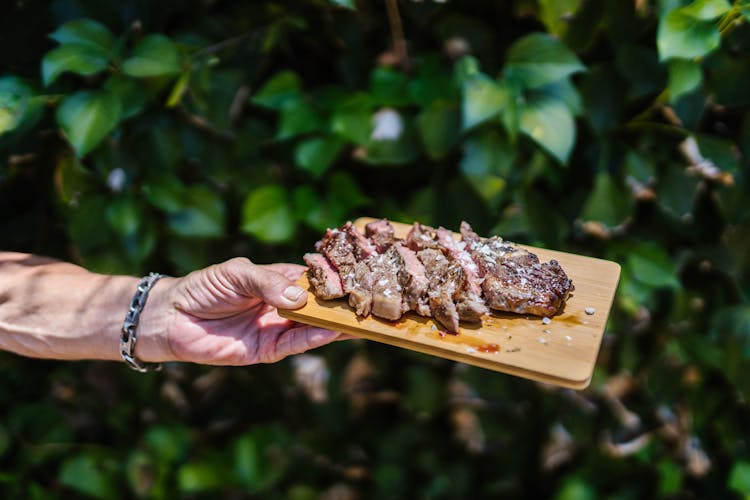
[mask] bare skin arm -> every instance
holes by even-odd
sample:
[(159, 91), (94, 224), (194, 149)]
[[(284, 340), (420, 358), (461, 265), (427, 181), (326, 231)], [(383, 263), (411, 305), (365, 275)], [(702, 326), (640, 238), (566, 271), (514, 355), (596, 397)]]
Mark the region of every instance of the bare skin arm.
[[(140, 318), (136, 355), (145, 362), (182, 361), (218, 365), (242, 365), (274, 362), (291, 355), (329, 343), (338, 337), (337, 333), (292, 322), (277, 315), (277, 308), (295, 309), (305, 304), (307, 294), (293, 284), (305, 268), (291, 264), (254, 265), (248, 259), (238, 258), (191, 273), (183, 278), (164, 277), (153, 286)], [(84, 359), (120, 360), (119, 339), (121, 324), (140, 278), (95, 274), (75, 265), (27, 254), (0, 252), (0, 349), (31, 357), (71, 360)]]

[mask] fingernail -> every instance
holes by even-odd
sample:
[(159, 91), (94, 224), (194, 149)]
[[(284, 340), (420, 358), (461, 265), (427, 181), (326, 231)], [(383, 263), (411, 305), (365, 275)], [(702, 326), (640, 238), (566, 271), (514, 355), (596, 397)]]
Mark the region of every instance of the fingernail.
[(286, 299), (292, 302), (298, 301), (302, 296), (305, 291), (301, 288), (293, 285), (288, 287), (284, 290), (283, 295)]

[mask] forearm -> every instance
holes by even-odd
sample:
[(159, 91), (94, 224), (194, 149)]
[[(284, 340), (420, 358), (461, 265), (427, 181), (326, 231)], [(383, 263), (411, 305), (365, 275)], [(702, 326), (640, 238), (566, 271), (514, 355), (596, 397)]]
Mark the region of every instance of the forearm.
[[(110, 276), (91, 273), (78, 266), (25, 254), (0, 252), (0, 348), (30, 357), (62, 359), (91, 359), (120, 360), (119, 349), (120, 329), (128, 306), (138, 283), (138, 278), (126, 276)], [(163, 361), (169, 359), (169, 347), (164, 344), (163, 336), (154, 334), (164, 328), (166, 319), (162, 313), (168, 309), (163, 292), (168, 286), (166, 278), (154, 285), (141, 318), (136, 355), (145, 361)]]

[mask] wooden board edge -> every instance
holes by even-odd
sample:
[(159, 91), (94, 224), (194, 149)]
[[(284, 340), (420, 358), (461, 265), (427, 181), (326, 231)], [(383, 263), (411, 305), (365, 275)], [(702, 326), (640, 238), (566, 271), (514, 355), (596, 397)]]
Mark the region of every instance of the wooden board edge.
[[(590, 383), (593, 370), (593, 364), (590, 375), (580, 380), (564, 378), (505, 364), (499, 361), (492, 362), (481, 358), (466, 356), (451, 350), (432, 347), (433, 351), (439, 351), (439, 356), (454, 361), (476, 366), (499, 373), (503, 373), (540, 382), (577, 390), (585, 389)], [(407, 339), (378, 333), (368, 330), (348, 326), (344, 328), (335, 328), (345, 333), (358, 337), (406, 349), (426, 355), (436, 355), (436, 353), (421, 349), (421, 344), (412, 342)], [(332, 325), (325, 320), (299, 314), (294, 310), (285, 310), (279, 309), (278, 314), (284, 318), (318, 327), (331, 329)]]

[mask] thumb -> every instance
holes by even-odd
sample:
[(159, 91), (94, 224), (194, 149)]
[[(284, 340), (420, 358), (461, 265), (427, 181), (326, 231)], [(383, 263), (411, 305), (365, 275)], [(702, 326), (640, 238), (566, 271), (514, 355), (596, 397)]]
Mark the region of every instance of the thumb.
[(295, 309), (303, 306), (307, 300), (307, 292), (284, 275), (269, 268), (253, 264), (249, 259), (238, 258), (230, 260), (226, 264), (230, 279), (238, 285), (243, 294), (259, 298), (268, 304), (281, 309)]

